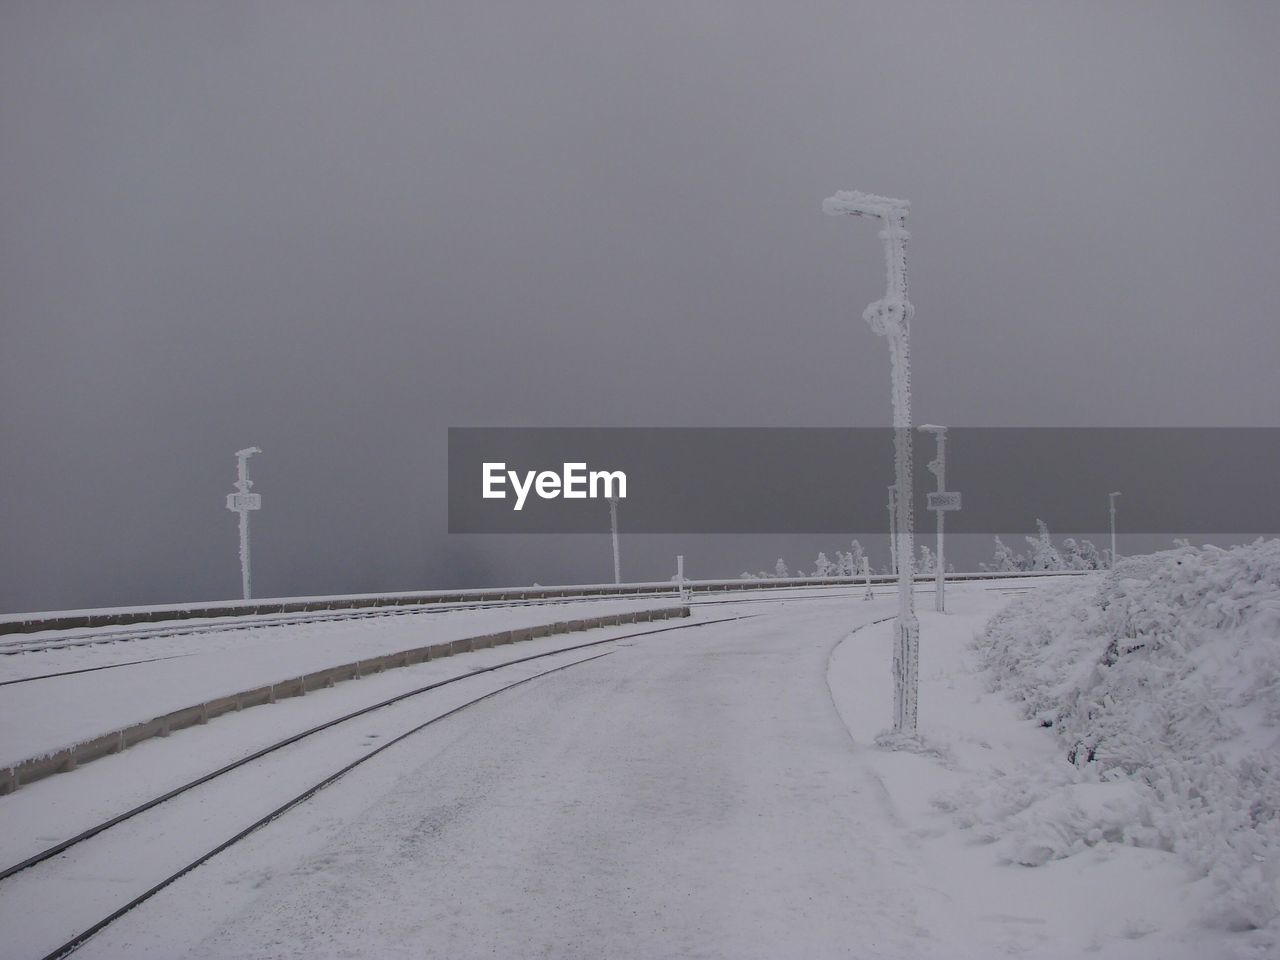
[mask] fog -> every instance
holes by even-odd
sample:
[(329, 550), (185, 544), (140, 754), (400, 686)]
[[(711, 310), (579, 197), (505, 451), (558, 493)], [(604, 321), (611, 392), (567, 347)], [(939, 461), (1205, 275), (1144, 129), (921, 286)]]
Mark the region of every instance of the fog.
[[(888, 353), (860, 314), (884, 290), (880, 243), (869, 223), (821, 215), (821, 199), (844, 187), (910, 198), (913, 390), (917, 421), (979, 426), (1277, 426), (1280, 280), (1280, 110), (1280, 8), (1268, 3), (667, 3), (151, 3), (115, 1), (0, 5), (0, 611), (227, 598), (239, 594), (235, 517), (224, 509), (240, 447), (261, 446), (251, 468), (265, 507), (254, 518), (254, 585), (260, 596), (609, 579), (608, 537), (449, 536), (445, 447), (449, 426), (870, 426), (890, 423)], [(770, 568), (781, 552), (796, 566), (863, 531), (818, 538), (628, 538), (623, 575), (641, 580), (669, 576), (681, 551), (696, 577)]]

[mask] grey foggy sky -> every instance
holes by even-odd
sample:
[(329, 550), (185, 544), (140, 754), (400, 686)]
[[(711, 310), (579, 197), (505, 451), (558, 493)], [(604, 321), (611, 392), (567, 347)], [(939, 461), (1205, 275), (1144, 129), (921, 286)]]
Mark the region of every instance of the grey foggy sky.
[[(238, 447), (261, 445), (252, 467), (266, 506), (254, 520), (255, 586), (264, 595), (606, 578), (608, 547), (588, 538), (445, 537), (445, 445), (448, 426), (827, 426), (889, 423), (888, 353), (859, 317), (883, 286), (880, 246), (870, 225), (821, 215), (820, 200), (842, 187), (909, 197), (916, 420), (988, 426), (1273, 426), (1279, 413), (1280, 107), (1280, 7), (1267, 3), (522, 3), (6, 2), (0, 5), (0, 611), (237, 596), (234, 517), (223, 509)], [(772, 566), (773, 541), (694, 544), (659, 538), (631, 545), (630, 575), (665, 577), (679, 548), (704, 576)]]

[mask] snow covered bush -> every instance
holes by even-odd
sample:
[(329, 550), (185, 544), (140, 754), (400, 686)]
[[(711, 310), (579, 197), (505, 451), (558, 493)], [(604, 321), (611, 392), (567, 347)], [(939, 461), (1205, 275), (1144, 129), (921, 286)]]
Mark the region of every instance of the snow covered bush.
[(982, 571), (1007, 572), (1028, 570), (1047, 571), (1066, 569), (1077, 570), (1102, 569), (1109, 565), (1105, 552), (1100, 553), (1096, 546), (1089, 540), (1078, 541), (1070, 537), (1063, 539), (1061, 549), (1055, 546), (1047, 526), (1043, 520), (1037, 519), (1038, 535), (1025, 537), (1029, 547), (1028, 555), (1015, 554), (997, 535), (994, 539), (995, 548), (992, 560), (978, 565)]
[(919, 549), (920, 555), (915, 573), (925, 576), (932, 576), (936, 573), (937, 565), (936, 557), (926, 544), (920, 544)]
[(1012, 572), (1026, 569), (1025, 559), (1015, 553), (998, 537), (994, 537), (995, 549), (992, 563), (979, 563), (980, 569), (996, 572)]
[(858, 540), (851, 540), (851, 549), (843, 554), (844, 576), (857, 576), (861, 574), (864, 559), (866, 555), (864, 549)]
[(1025, 537), (1030, 549), (1028, 562), (1025, 568), (1036, 571), (1047, 571), (1060, 570), (1064, 568), (1063, 558), (1053, 543), (1048, 527), (1043, 520), (1037, 519), (1038, 536), (1034, 537)]
[[(992, 790), (972, 819), (989, 825), (1000, 819), (1023, 840), (1025, 862), (1073, 853), (1075, 839), (1106, 839), (1173, 850), (1214, 883), (1217, 893), (1211, 924), (1235, 930), (1262, 930), (1280, 934), (1280, 539), (1227, 549), (1184, 546), (1154, 555), (1122, 559), (1112, 572), (1048, 587), (1020, 599), (993, 618), (977, 641), (979, 656), (998, 687), (1023, 703), (1026, 717), (1053, 729), (1076, 774), (1072, 782), (1031, 786), (1010, 782)], [(1048, 819), (1073, 835), (1028, 842), (1030, 823), (1018, 832), (1019, 818), (1045, 824), (1032, 807), (1068, 801), (1081, 790), (1109, 794), (1104, 805), (1070, 801), (1071, 816)]]
[(850, 543), (851, 550), (844, 552), (835, 550), (835, 560), (829, 559), (825, 551), (818, 554), (811, 574), (806, 574), (804, 568), (798, 568), (793, 572), (782, 557), (777, 560), (772, 572), (762, 571), (753, 574), (749, 571), (744, 571), (739, 578), (745, 580), (758, 580), (813, 577), (818, 578), (861, 576), (862, 566), (866, 553), (858, 540), (854, 539)]
[(1090, 540), (1077, 541), (1073, 538), (1068, 537), (1063, 540), (1062, 559), (1066, 568), (1076, 570), (1102, 569), (1104, 565), (1098, 550)]

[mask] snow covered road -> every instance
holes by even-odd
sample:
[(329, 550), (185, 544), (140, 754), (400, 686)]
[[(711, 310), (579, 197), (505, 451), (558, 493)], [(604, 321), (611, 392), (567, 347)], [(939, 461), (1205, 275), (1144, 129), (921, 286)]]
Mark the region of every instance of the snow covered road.
[(886, 590), (870, 603), (849, 597), (699, 606), (689, 624), (740, 613), (749, 618), (621, 640), (607, 655), (512, 688), (405, 739), (171, 885), (86, 943), (78, 956), (104, 958), (499, 957), (948, 958), (1097, 956), (1117, 960), (1224, 955), (1217, 934), (1188, 927), (1198, 894), (1172, 853), (1105, 843), (1075, 857), (1032, 868), (1009, 862), (1001, 845), (957, 824), (961, 810), (941, 803), (1026, 762), (1064, 763), (1050, 733), (1019, 717), (1016, 705), (991, 690), (967, 658), (968, 639), (1007, 598), (996, 583), (949, 590), (952, 614), (922, 616), (922, 728), (936, 756), (884, 752), (870, 745), (888, 717), (890, 628), (895, 599)]
[[(85, 947), (86, 956), (264, 956), (499, 957), (911, 955), (914, 938), (909, 891), (895, 888), (893, 831), (862, 768), (850, 762), (851, 742), (826, 690), (826, 658), (847, 630), (845, 613), (788, 606), (774, 615), (627, 642), (616, 654), (526, 685), (476, 712), (440, 723), (183, 880)], [(887, 600), (860, 605), (854, 612), (868, 619), (886, 614)]]

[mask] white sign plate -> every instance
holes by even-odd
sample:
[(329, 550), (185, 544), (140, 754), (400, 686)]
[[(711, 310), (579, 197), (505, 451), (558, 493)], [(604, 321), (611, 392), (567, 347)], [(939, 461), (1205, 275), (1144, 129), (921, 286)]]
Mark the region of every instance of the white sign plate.
[(961, 509), (961, 493), (952, 491), (944, 491), (942, 492), (930, 492), (927, 496), (927, 510), (932, 511), (956, 511)]
[(227, 495), (226, 505), (228, 510), (236, 512), (257, 510), (261, 508), (261, 495), (256, 493), (233, 493)]

